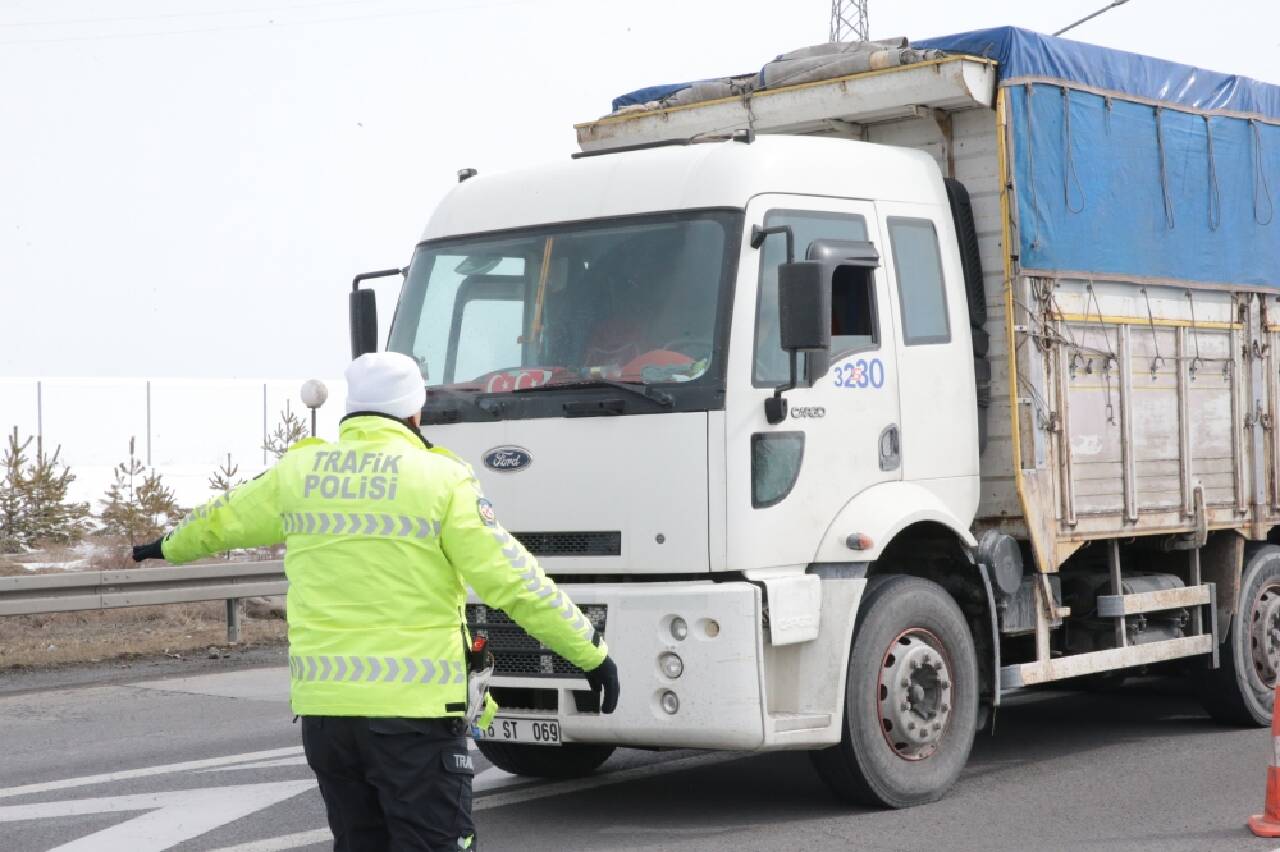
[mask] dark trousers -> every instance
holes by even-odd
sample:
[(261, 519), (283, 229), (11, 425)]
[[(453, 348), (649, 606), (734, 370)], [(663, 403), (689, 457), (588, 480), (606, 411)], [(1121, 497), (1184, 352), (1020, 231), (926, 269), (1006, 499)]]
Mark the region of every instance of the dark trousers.
[(473, 768), (464, 734), (465, 724), (459, 719), (417, 719), (315, 716), (302, 718), (302, 738), (308, 764), (316, 773), (337, 852), (452, 852), (476, 848), (471, 813)]

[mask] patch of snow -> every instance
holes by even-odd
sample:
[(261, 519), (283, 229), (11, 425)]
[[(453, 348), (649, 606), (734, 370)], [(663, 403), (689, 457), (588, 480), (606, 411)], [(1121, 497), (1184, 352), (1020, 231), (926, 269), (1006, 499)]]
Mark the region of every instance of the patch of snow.
[(79, 559), (67, 562), (26, 562), (20, 563), (25, 570), (32, 571), (50, 569), (56, 569), (70, 571), (75, 571), (82, 570), (89, 567), (89, 560), (85, 559)]

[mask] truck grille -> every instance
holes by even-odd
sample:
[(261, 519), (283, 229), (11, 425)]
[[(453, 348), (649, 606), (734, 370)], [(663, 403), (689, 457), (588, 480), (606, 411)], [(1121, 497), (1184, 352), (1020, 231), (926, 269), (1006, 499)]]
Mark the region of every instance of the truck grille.
[[(473, 637), (484, 636), (495, 659), (495, 674), (526, 677), (583, 677), (584, 673), (532, 637), (500, 610), (481, 604), (469, 604), (466, 608), (468, 630)], [(598, 633), (604, 634), (607, 616), (607, 606), (598, 604), (579, 607)]]
[(621, 556), (621, 531), (576, 531), (574, 532), (513, 532), (512, 535), (520, 541), (529, 552), (535, 556)]

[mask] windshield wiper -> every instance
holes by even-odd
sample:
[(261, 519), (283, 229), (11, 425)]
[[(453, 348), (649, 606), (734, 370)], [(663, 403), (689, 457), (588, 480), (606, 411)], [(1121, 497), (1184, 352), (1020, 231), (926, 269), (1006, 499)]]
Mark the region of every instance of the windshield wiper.
[(675, 403), (671, 395), (640, 382), (628, 382), (599, 378), (578, 381), (554, 383), (515, 389), (510, 393), (519, 394), (552, 390), (594, 388), (615, 388), (646, 399), (663, 407), (670, 407)]

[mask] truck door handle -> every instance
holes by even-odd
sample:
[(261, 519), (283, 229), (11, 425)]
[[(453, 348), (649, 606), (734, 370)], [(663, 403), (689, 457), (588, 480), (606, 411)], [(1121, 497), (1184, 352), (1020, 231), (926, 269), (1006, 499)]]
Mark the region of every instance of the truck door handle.
[(881, 433), (879, 437), (879, 466), (882, 471), (889, 471), (897, 469), (901, 463), (901, 446), (899, 429), (896, 424), (890, 424)]

